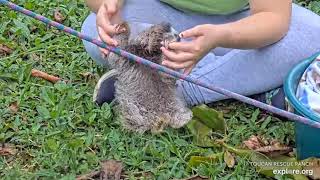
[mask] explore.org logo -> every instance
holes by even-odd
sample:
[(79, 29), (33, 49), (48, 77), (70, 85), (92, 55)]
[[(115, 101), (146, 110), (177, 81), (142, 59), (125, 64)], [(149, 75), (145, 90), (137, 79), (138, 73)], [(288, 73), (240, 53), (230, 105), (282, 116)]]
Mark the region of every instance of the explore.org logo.
[[(267, 169), (272, 170), (272, 173), (275, 175), (303, 175), (312, 176), (314, 173), (313, 169), (307, 167), (313, 167), (317, 165), (313, 163), (315, 162), (302, 161), (298, 162), (289, 162), (283, 161), (285, 162), (277, 161), (273, 162), (269, 161), (264, 162), (262, 161), (260, 162), (250, 162), (248, 163), (252, 166), (259, 167), (263, 167)], [(303, 169), (300, 167), (304, 167)]]

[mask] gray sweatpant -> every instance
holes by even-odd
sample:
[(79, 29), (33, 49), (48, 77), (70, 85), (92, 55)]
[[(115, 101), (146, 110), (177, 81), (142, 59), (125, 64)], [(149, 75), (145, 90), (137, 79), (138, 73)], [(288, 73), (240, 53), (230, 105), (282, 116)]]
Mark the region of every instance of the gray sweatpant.
[[(244, 50), (234, 49), (217, 48), (202, 59), (193, 70), (190, 75), (201, 80), (243, 95), (251, 95), (261, 93), (278, 87), (282, 85), (285, 78), (291, 68), (302, 60), (320, 51), (320, 17), (314, 13), (297, 5), (293, 4), (292, 7), (293, 10), (290, 29), (287, 35), (280, 41), (272, 45), (259, 49)], [(173, 28), (179, 32), (198, 25), (207, 23), (218, 24), (232, 22), (248, 16), (250, 12), (247, 10), (227, 16), (208, 16), (186, 13), (182, 12), (156, 0), (127, 0), (122, 12), (123, 19), (131, 23), (131, 30), (136, 34), (152, 24), (163, 22), (170, 22)], [(195, 105), (203, 103), (208, 103), (228, 98), (224, 96), (184, 81), (178, 81), (177, 90), (183, 94), (186, 100), (189, 105)], [(96, 16), (92, 12), (83, 23), (82, 32), (93, 37), (97, 37), (96, 24)], [(84, 42), (85, 47), (90, 56), (98, 63), (105, 65), (105, 61), (101, 58), (101, 54), (96, 46), (87, 42)]]

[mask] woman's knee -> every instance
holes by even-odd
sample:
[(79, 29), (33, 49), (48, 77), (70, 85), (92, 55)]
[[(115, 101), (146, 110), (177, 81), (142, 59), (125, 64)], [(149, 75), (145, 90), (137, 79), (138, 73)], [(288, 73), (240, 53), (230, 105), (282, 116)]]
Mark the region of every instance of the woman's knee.
[(286, 43), (285, 44), (290, 43), (295, 44), (301, 46), (300, 43), (304, 43), (304, 42), (310, 46), (306, 46), (306, 47), (310, 47), (312, 45), (308, 42), (312, 40), (315, 43), (320, 44), (315, 41), (315, 40), (319, 39), (320, 35), (320, 33), (318, 33), (320, 29), (320, 16), (309, 10), (296, 4), (292, 4), (292, 13), (290, 26), (287, 35), (280, 41), (276, 44)]
[(301, 25), (314, 26), (319, 28), (320, 26), (319, 22), (320, 18), (320, 16), (310, 10), (296, 4), (293, 4), (292, 7), (292, 22), (295, 23), (300, 23)]
[(320, 51), (320, 43), (317, 41), (320, 40), (320, 23), (319, 25), (320, 20), (320, 16), (300, 6), (293, 4), (292, 9), (292, 13), (291, 22), (289, 30), (287, 34), (283, 39), (276, 43), (272, 45), (262, 49), (266, 52), (270, 52), (278, 58), (282, 62), (284, 61), (292, 66), (298, 63), (302, 60)]
[(304, 57), (313, 55), (315, 53), (320, 51), (320, 42), (319, 44), (320, 36), (320, 16), (311, 11), (300, 6), (295, 4), (293, 4), (292, 9), (292, 14), (291, 25), (288, 34), (286, 38), (291, 39), (290, 43), (295, 44), (299, 47), (295, 49), (297, 54), (302, 56)]

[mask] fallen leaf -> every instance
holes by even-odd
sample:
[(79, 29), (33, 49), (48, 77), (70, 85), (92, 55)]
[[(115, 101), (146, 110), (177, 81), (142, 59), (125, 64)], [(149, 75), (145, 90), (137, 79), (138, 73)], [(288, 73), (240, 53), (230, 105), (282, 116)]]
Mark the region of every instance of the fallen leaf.
[(100, 178), (102, 180), (120, 180), (121, 176), (121, 174), (123, 167), (122, 163), (120, 161), (110, 160), (104, 160), (106, 161), (102, 161), (101, 165), (101, 169)]
[(19, 108), (18, 104), (15, 100), (15, 102), (11, 103), (9, 107), (9, 109), (12, 111), (10, 112), (17, 113), (19, 109)]
[(226, 150), (224, 154), (224, 161), (229, 168), (233, 168), (235, 164), (235, 159), (233, 155), (228, 151)]
[(196, 118), (194, 117), (187, 125), (188, 128), (193, 135), (193, 143), (197, 145), (197, 146), (204, 147), (211, 147), (214, 145), (211, 139), (210, 140), (210, 135), (212, 132), (212, 130), (201, 122)]
[(34, 77), (38, 77), (53, 83), (55, 83), (61, 80), (61, 78), (47, 74), (47, 73), (34, 69), (32, 69), (31, 74)]
[(36, 32), (38, 28), (37, 26), (33, 25), (32, 27), (31, 25), (30, 32), (32, 33)]
[(211, 138), (213, 132), (222, 136), (226, 133), (226, 124), (222, 113), (215, 110), (205, 105), (200, 105), (202, 106), (197, 106), (192, 109), (193, 115), (193, 119), (189, 122), (187, 126), (190, 131), (193, 135), (193, 142), (197, 145), (203, 147), (210, 147), (214, 146), (214, 144)]
[(289, 152), (293, 151), (293, 148), (282, 144), (276, 140), (272, 140), (270, 141), (263, 138), (259, 136), (251, 136), (249, 139), (243, 142), (245, 146), (251, 150), (262, 153), (270, 157), (273, 157), (289, 153)]
[(2, 144), (0, 148), (0, 156), (7, 156), (14, 155), (18, 152), (17, 151), (14, 146), (6, 144)]
[(65, 19), (65, 18), (60, 11), (56, 9), (54, 12), (54, 20), (60, 23), (62, 23)]
[(85, 73), (81, 73), (81, 76), (85, 78), (86, 81), (98, 79), (98, 78), (99, 77), (95, 76), (96, 75), (90, 72), (83, 72)]
[(241, 157), (245, 157), (249, 156), (253, 153), (260, 154), (251, 150), (245, 149), (236, 148), (231, 146), (227, 144), (222, 140), (215, 140), (215, 143), (220, 146), (224, 148), (230, 152), (231, 152)]
[(210, 164), (218, 162), (221, 157), (222, 159), (223, 153), (215, 153), (217, 154), (213, 154), (208, 156), (191, 156), (191, 157), (188, 163), (188, 166), (192, 168), (196, 168), (197, 167), (201, 164)]
[(271, 145), (272, 146), (267, 146), (256, 149), (255, 151), (262, 153), (270, 157), (275, 157), (280, 155), (287, 154), (293, 150), (293, 149), (294, 148), (283, 145), (279, 146)]
[(86, 78), (88, 78), (95, 77), (93, 76), (95, 75), (90, 72), (85, 72), (80, 74), (82, 75), (82, 76)]
[(106, 160), (101, 162), (101, 167), (99, 171), (94, 171), (90, 172), (87, 174), (79, 176), (77, 176), (76, 180), (87, 180), (91, 179), (110, 180), (120, 180), (122, 177), (122, 172), (123, 166), (121, 162), (120, 161), (110, 160)]
[(200, 105), (202, 106), (197, 106), (192, 109), (193, 115), (195, 117), (199, 119), (202, 123), (215, 131), (220, 132), (225, 134), (227, 129), (225, 120), (222, 113), (214, 109), (210, 108), (206, 105)]
[[(143, 172), (140, 177), (140, 178), (144, 179), (142, 178), (147, 179), (154, 179), (155, 178), (153, 174), (154, 173), (148, 172)], [(137, 176), (136, 175), (136, 177), (137, 177)]]
[(290, 157), (295, 157), (296, 155), (296, 149), (294, 148), (293, 147), (293, 151), (289, 152), (288, 155)]
[(262, 141), (261, 141), (260, 137), (256, 136), (251, 136), (249, 139), (243, 142), (246, 147), (252, 150), (263, 147), (264, 146)]
[(39, 61), (40, 59), (40, 57), (35, 53), (31, 53), (29, 56), (31, 57), (29, 58), (35, 61)]
[(4, 56), (9, 55), (13, 52), (13, 50), (7, 46), (3, 44), (0, 44), (0, 56)]

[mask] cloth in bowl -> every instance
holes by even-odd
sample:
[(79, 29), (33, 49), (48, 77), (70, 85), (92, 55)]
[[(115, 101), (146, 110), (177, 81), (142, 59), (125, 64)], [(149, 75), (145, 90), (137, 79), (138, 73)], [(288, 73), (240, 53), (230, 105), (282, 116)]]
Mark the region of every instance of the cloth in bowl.
[(318, 56), (310, 65), (305, 71), (301, 78), (300, 82), (299, 82), (296, 94), (296, 96), (301, 103), (306, 107), (311, 110), (319, 114), (320, 114), (320, 56)]

